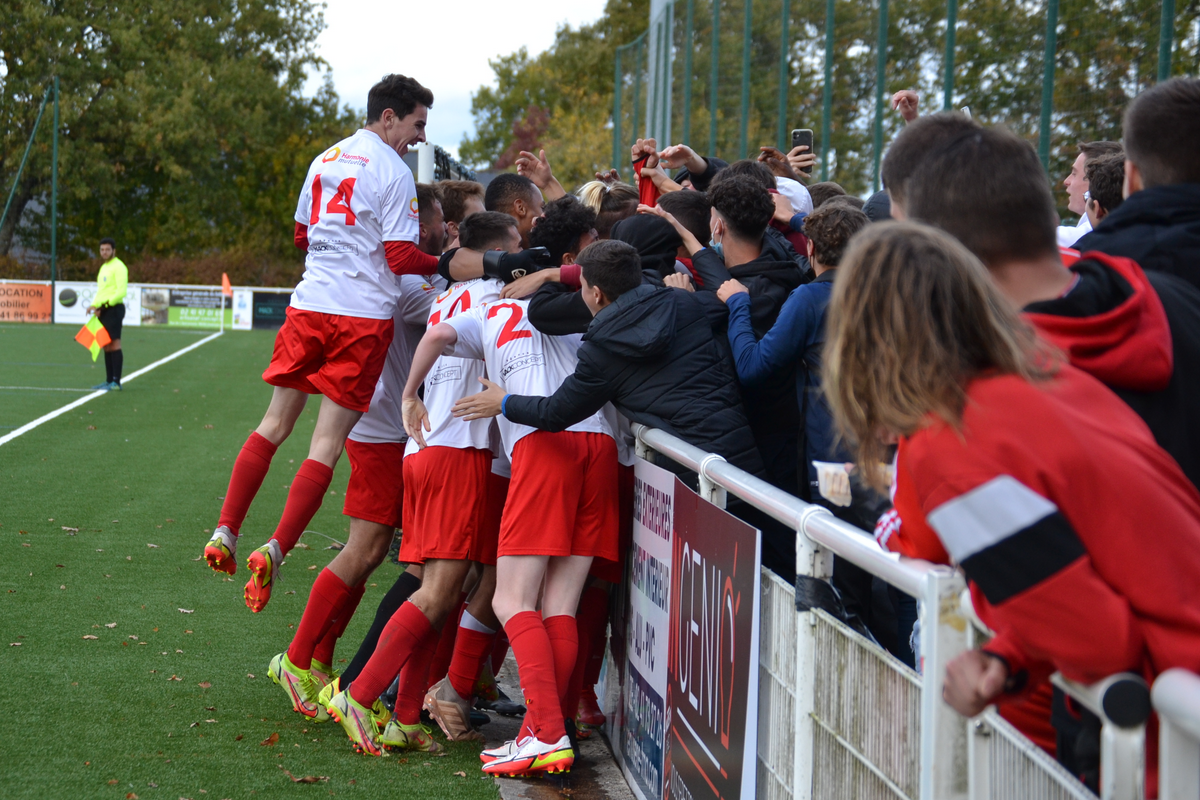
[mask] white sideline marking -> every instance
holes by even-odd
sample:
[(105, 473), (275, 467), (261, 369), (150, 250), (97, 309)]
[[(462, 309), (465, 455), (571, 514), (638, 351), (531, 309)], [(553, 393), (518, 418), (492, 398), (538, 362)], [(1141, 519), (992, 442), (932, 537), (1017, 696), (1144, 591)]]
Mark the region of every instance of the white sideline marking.
[(21, 386), (0, 386), (0, 390), (19, 390), (42, 391), (52, 391), (65, 392), (86, 393), (94, 390), (89, 389), (68, 388), (54, 387), (43, 387)]
[[(0, 446), (30, 431), (51, 420), (76, 408), (97, 397), (107, 394), (106, 390), (97, 390), (24, 425), (0, 438)], [(216, 332), (163, 358), (140, 369), (123, 378), (122, 383), (127, 383), (148, 372), (185, 354), (222, 335), (222, 332)]]

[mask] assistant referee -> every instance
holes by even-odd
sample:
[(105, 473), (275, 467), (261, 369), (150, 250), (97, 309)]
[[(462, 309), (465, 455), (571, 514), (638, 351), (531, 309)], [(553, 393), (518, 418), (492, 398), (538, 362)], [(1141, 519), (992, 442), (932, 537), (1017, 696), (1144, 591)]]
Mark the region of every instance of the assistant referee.
[(111, 340), (109, 344), (104, 346), (107, 378), (105, 383), (91, 387), (98, 390), (120, 390), (123, 361), (121, 342), (122, 325), (125, 314), (124, 300), (127, 292), (128, 268), (115, 254), (115, 241), (109, 237), (100, 240), (99, 252), (103, 261), (97, 277), (97, 290), (91, 305), (87, 310), (87, 314), (97, 313), (99, 320), (106, 330)]

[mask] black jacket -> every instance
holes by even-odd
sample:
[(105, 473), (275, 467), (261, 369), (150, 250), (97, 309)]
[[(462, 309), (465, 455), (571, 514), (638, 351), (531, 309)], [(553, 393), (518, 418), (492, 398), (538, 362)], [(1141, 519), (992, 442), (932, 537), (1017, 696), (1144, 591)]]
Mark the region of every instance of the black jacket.
[[(769, 481), (786, 491), (803, 495), (808, 482), (798, 477), (805, 472), (798, 469), (799, 455), (800, 406), (796, 388), (796, 366), (792, 364), (769, 378), (743, 389), (744, 402)], [(694, 254), (693, 265), (704, 282), (705, 289), (715, 293), (726, 280), (735, 279), (747, 287), (749, 293), (751, 322), (756, 338), (761, 339), (774, 324), (784, 303), (794, 289), (806, 281), (797, 263), (787, 258), (779, 259), (773, 248), (765, 244), (762, 256), (757, 259), (729, 269), (711, 248), (706, 248)]]
[(1097, 228), (1080, 239), (1073, 247), (1083, 252), (1094, 250), (1113, 255), (1131, 258), (1147, 271), (1163, 272), (1178, 276), (1200, 289), (1200, 184), (1181, 184), (1146, 189), (1132, 195), (1120, 206), (1100, 222)]
[(708, 452), (718, 453), (733, 465), (761, 477), (763, 469), (742, 403), (724, 326), (727, 316), (724, 306), (684, 291), (644, 284), (624, 294), (594, 317), (583, 338), (576, 369), (551, 397), (508, 396), (503, 414), (511, 421), (553, 431), (560, 431), (592, 414), (610, 401), (629, 419), (672, 434)]
[(1188, 479), (1200, 489), (1200, 415), (1195, 414), (1200, 393), (1200, 290), (1176, 277), (1159, 272), (1144, 272), (1131, 262), (1091, 252), (1071, 267), (1080, 280), (1065, 297), (1031, 304), (1024, 309), (1027, 317), (1042, 334), (1066, 353), (1071, 363), (1109, 385), (1146, 423), (1159, 445), (1177, 461)]

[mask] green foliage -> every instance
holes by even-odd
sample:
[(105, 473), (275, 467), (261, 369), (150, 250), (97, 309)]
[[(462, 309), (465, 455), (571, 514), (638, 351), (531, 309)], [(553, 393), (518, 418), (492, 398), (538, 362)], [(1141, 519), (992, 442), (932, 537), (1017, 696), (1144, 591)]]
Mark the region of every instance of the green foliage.
[[(117, 6), (86, 0), (11, 0), (0, 11), (0, 174), (5, 192), (11, 185), (41, 98), (53, 75), (59, 75), (62, 95), (59, 184), (60, 252), (69, 257), (90, 251), (100, 236), (114, 236), (125, 254), (188, 255), (233, 247), (280, 254), (288, 251), (295, 197), (314, 152), (353, 129), (356, 114), (340, 108), (328, 78), (312, 100), (300, 95), (307, 70), (325, 67), (312, 48), (324, 22), (319, 9), (310, 0), (137, 0)], [(0, 254), (8, 252), (18, 217), (22, 243), (48, 252), (48, 204), (50, 185), (50, 119), (48, 107), (6, 225), (0, 232)]]

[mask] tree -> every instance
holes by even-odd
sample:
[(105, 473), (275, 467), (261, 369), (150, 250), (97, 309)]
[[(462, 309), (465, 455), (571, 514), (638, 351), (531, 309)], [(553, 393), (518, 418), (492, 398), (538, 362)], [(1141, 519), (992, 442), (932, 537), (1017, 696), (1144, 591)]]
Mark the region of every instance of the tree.
[[(328, 78), (314, 99), (300, 94), (308, 70), (325, 67), (312, 48), (324, 23), (320, 11), (308, 0), (135, 0), (117, 5), (89, 0), (10, 0), (0, 8), (0, 173), (5, 191), (11, 184), (44, 90), (57, 73), (62, 91), (59, 242), (65, 255), (89, 251), (101, 235), (116, 237), (124, 253), (193, 254), (234, 246), (281, 252), (288, 248), (295, 197), (314, 153), (353, 128), (355, 115), (339, 106)], [(9, 219), (0, 231), (0, 255), (8, 253), (16, 233), (24, 245), (47, 249), (50, 152), (47, 118), (17, 189)]]

